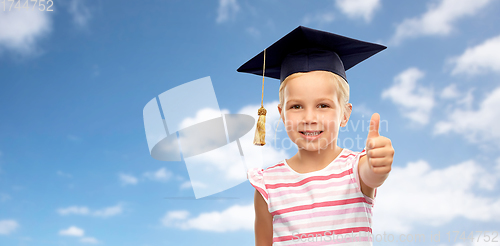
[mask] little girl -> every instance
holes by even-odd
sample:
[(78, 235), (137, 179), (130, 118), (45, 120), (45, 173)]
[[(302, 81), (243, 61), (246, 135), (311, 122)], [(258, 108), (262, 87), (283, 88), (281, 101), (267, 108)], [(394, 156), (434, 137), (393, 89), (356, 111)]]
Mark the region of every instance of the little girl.
[(298, 147), (298, 152), (292, 157), (265, 169), (252, 168), (248, 170), (247, 177), (256, 190), (254, 198), (255, 214), (255, 240), (257, 246), (272, 245), (372, 245), (372, 210), (377, 188), (385, 181), (391, 169), (394, 152), (391, 142), (388, 138), (379, 135), (378, 128), (380, 117), (377, 113), (372, 115), (365, 149), (359, 152), (338, 147), (337, 142), (339, 128), (346, 126), (353, 108), (349, 101), (349, 88), (344, 71), (387, 47), (352, 39), (334, 34), (300, 26), (240, 67), (238, 71), (262, 75), (264, 52), (267, 52), (264, 75), (281, 80), (278, 110), (289, 137)]

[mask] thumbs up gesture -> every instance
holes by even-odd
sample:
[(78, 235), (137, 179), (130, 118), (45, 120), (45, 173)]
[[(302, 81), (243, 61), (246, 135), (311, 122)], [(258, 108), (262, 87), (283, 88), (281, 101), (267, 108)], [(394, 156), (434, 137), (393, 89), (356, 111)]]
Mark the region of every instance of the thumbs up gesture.
[(366, 146), (366, 154), (368, 163), (370, 168), (374, 173), (379, 174), (388, 174), (391, 170), (391, 166), (393, 161), (394, 151), (392, 144), (390, 139), (379, 134), (380, 115), (378, 113), (374, 113), (371, 118), (369, 132), (367, 137)]

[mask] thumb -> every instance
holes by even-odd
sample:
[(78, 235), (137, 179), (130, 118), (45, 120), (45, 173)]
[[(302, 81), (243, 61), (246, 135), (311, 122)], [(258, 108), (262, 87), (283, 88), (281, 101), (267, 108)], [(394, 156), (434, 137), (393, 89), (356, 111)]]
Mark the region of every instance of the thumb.
[(379, 130), (380, 116), (378, 113), (374, 113), (371, 118), (370, 123), (369, 132), (367, 138), (369, 139), (371, 138), (380, 136), (379, 133), (378, 128)]

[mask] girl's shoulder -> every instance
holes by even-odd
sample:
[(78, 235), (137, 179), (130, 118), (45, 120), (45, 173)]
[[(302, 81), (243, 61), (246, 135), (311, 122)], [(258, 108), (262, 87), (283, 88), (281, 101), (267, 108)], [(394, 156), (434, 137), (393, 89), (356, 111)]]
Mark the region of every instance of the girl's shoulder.
[(264, 168), (256, 168), (258, 167), (249, 168), (247, 172), (253, 174), (253, 175), (262, 176), (265, 174), (274, 172), (278, 171), (282, 168), (285, 167), (285, 160), (281, 160), (275, 164)]
[(285, 166), (285, 160), (283, 160), (279, 161), (279, 162), (264, 169), (265, 172), (270, 172), (276, 170)]

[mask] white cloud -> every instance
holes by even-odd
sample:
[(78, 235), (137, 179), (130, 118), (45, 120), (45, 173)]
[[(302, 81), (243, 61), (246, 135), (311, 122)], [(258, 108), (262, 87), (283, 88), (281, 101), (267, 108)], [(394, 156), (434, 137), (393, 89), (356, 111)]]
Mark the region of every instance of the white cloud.
[(73, 20), (76, 25), (81, 28), (86, 27), (88, 23), (92, 16), (90, 12), (90, 9), (84, 4), (84, 0), (70, 0), (68, 8), (68, 12), (73, 16)]
[(186, 230), (192, 230), (192, 229), (205, 231), (224, 232), (242, 230), (246, 230), (250, 231), (253, 230), (255, 217), (253, 204), (243, 206), (239, 205), (234, 205), (222, 211), (216, 211), (199, 214), (197, 217), (189, 218), (190, 213), (185, 210), (171, 211), (167, 212), (161, 220), (162, 225), (169, 227), (174, 227)]
[(84, 237), (80, 239), (80, 242), (85, 243), (94, 244), (98, 244), (99, 242), (96, 238), (90, 237)]
[(180, 185), (180, 189), (186, 189), (192, 187), (191, 183), (190, 181), (186, 181), (184, 182)]
[(469, 109), (473, 106), (472, 105), (474, 98), (473, 94), (472, 94), (475, 89), (476, 88), (470, 88), (466, 93), (464, 96), (459, 97), (459, 98), (456, 102), (457, 105), (462, 105), (465, 107), (463, 108)]
[(68, 236), (82, 237), (84, 234), (84, 230), (75, 226), (70, 226), (69, 228), (65, 229), (59, 231), (59, 235)]
[(11, 51), (23, 55), (30, 55), (35, 54), (38, 50), (37, 46), (40, 39), (48, 35), (52, 29), (52, 21), (48, 12), (44, 11), (0, 11), (0, 51), (5, 50)]
[(97, 210), (92, 213), (93, 216), (100, 217), (109, 217), (117, 215), (122, 213), (123, 211), (122, 204), (121, 206), (120, 204), (115, 206), (103, 208), (104, 209)]
[(441, 92), (439, 96), (443, 101), (444, 102), (452, 102), (451, 104), (447, 105), (446, 104), (446, 109), (448, 112), (453, 111), (453, 108), (460, 107), (464, 109), (471, 109), (472, 105), (474, 101), (474, 95), (472, 94), (476, 88), (469, 88), (467, 92), (460, 92), (458, 89), (456, 84), (450, 84), (444, 88)]
[(352, 18), (363, 18), (367, 22), (371, 21), (374, 13), (381, 5), (379, 0), (336, 0), (336, 4), (339, 9), (345, 14)]
[(131, 175), (120, 173), (119, 176), (120, 180), (123, 186), (124, 185), (136, 185), (138, 183), (138, 179), (132, 175)]
[[(482, 231), (482, 235), (478, 237), (476, 237), (476, 240), (473, 240), (472, 246), (499, 246), (500, 244), (500, 240), (498, 240), (498, 229), (496, 228), (492, 228), (484, 231), (484, 234)], [(463, 245), (453, 245), (456, 246), (466, 246), (466, 244), (461, 244)], [(478, 234), (479, 236), (479, 232), (475, 232)]]
[(86, 207), (82, 206), (81, 207), (77, 206), (72, 206), (65, 208), (61, 208), (56, 211), (61, 215), (68, 215), (73, 214), (82, 215), (86, 215), (90, 214), (90, 210)]
[(447, 116), (447, 120), (437, 122), (434, 128), (434, 134), (443, 134), (453, 132), (463, 135), (470, 141), (474, 143), (492, 143), (497, 145), (500, 141), (500, 129), (498, 126), (498, 122), (500, 122), (500, 112), (498, 108), (500, 104), (500, 87), (498, 87), (483, 98), (485, 98), (480, 104), (477, 110), (469, 109), (456, 108)]
[(366, 104), (362, 104), (353, 105), (352, 113), (355, 113), (364, 116), (371, 116), (375, 111), (366, 106)]
[(197, 187), (202, 189), (203, 188), (207, 188), (207, 185), (201, 182), (197, 181), (185, 181), (187, 182), (183, 182), (180, 186), (180, 189), (187, 189), (193, 187)]
[(18, 222), (14, 220), (0, 220), (0, 235), (7, 235), (13, 233), (19, 226)]
[(440, 226), (451, 221), (456, 218), (462, 217), (472, 221), (491, 222), (500, 222), (500, 198), (496, 196), (478, 196), (476, 190), (483, 190), (487, 193), (494, 191), (500, 175), (492, 173), (479, 165), (474, 161), (470, 160), (441, 169), (434, 169), (424, 160), (407, 163), (406, 167), (393, 167), (390, 176), (377, 192), (377, 201), (374, 207), (374, 222), (376, 233), (383, 232), (407, 233), (417, 226)]
[(500, 73), (500, 55), (492, 55), (495, 54), (500, 54), (500, 36), (496, 36), (487, 40), (480, 44), (474, 47), (468, 48), (462, 55), (450, 59), (450, 62), (455, 65), (452, 71), (453, 75), (463, 74), (470, 75), (475, 75), (484, 73), (489, 72), (495, 72)]
[(449, 85), (443, 89), (440, 95), (441, 98), (446, 99), (453, 99), (459, 97), (460, 95), (459, 91), (457, 89), (456, 84), (451, 84)]
[(122, 213), (123, 211), (123, 206), (120, 204), (117, 205), (108, 207), (93, 211), (91, 211), (88, 207), (84, 206), (72, 206), (65, 208), (61, 208), (56, 211), (62, 216), (75, 214), (76, 215), (89, 215), (97, 217), (109, 217), (117, 215)]
[(69, 228), (65, 229), (59, 231), (59, 235), (66, 236), (79, 237), (80, 239), (79, 241), (83, 243), (93, 244), (97, 244), (100, 243), (96, 238), (92, 237), (84, 237), (85, 233), (86, 232), (82, 229), (75, 226), (70, 226)]
[(175, 211), (170, 211), (163, 217), (162, 221), (163, 225), (167, 226), (171, 226), (172, 225), (171, 222), (178, 220), (185, 220), (189, 216), (189, 212), (185, 210), (179, 210)]
[(221, 117), (222, 114), (229, 114), (229, 111), (225, 109), (221, 110), (215, 110), (211, 108), (204, 108), (202, 109), (197, 111), (195, 117), (188, 117), (183, 119), (179, 125), (179, 129), (184, 129), (195, 125), (199, 123), (214, 119), (215, 118)]
[(456, 84), (450, 84), (443, 89), (440, 94), (440, 98), (444, 100), (448, 100), (448, 102), (453, 102), (453, 105), (448, 105), (448, 108), (454, 108), (452, 107), (462, 106), (463, 108), (470, 109), (472, 106), (473, 101), (474, 97), (472, 93), (475, 89), (476, 88), (471, 88), (466, 92), (460, 92), (458, 89)]
[(323, 25), (328, 24), (334, 21), (335, 17), (333, 13), (327, 12), (323, 12), (325, 13), (310, 14), (306, 15), (303, 19), (302, 21), (304, 25), (309, 25), (313, 23), (318, 23), (316, 24)]
[(234, 18), (237, 12), (239, 12), (240, 8), (236, 0), (219, 0), (219, 4), (217, 13), (217, 17), (216, 22), (218, 23), (222, 23), (227, 21), (230, 19)]
[(421, 86), (417, 82), (424, 77), (424, 73), (416, 68), (410, 68), (398, 74), (394, 79), (394, 82), (392, 86), (382, 92), (382, 99), (391, 99), (391, 101), (400, 107), (402, 115), (417, 123), (424, 125), (428, 123), (431, 111), (434, 106), (434, 98), (432, 89)]
[(421, 36), (444, 36), (450, 34), (453, 29), (454, 23), (460, 19), (467, 16), (472, 16), (488, 5), (493, 0), (476, 0), (472, 1), (468, 0), (440, 0), (439, 2), (431, 4), (426, 12), (422, 16), (406, 19), (396, 27), (396, 31), (392, 39), (392, 43), (398, 44), (403, 40), (409, 38)]
[(168, 181), (172, 176), (173, 175), (171, 171), (169, 171), (165, 168), (160, 168), (160, 169), (154, 172), (147, 172), (143, 174), (145, 177), (151, 180), (157, 181), (164, 182)]

